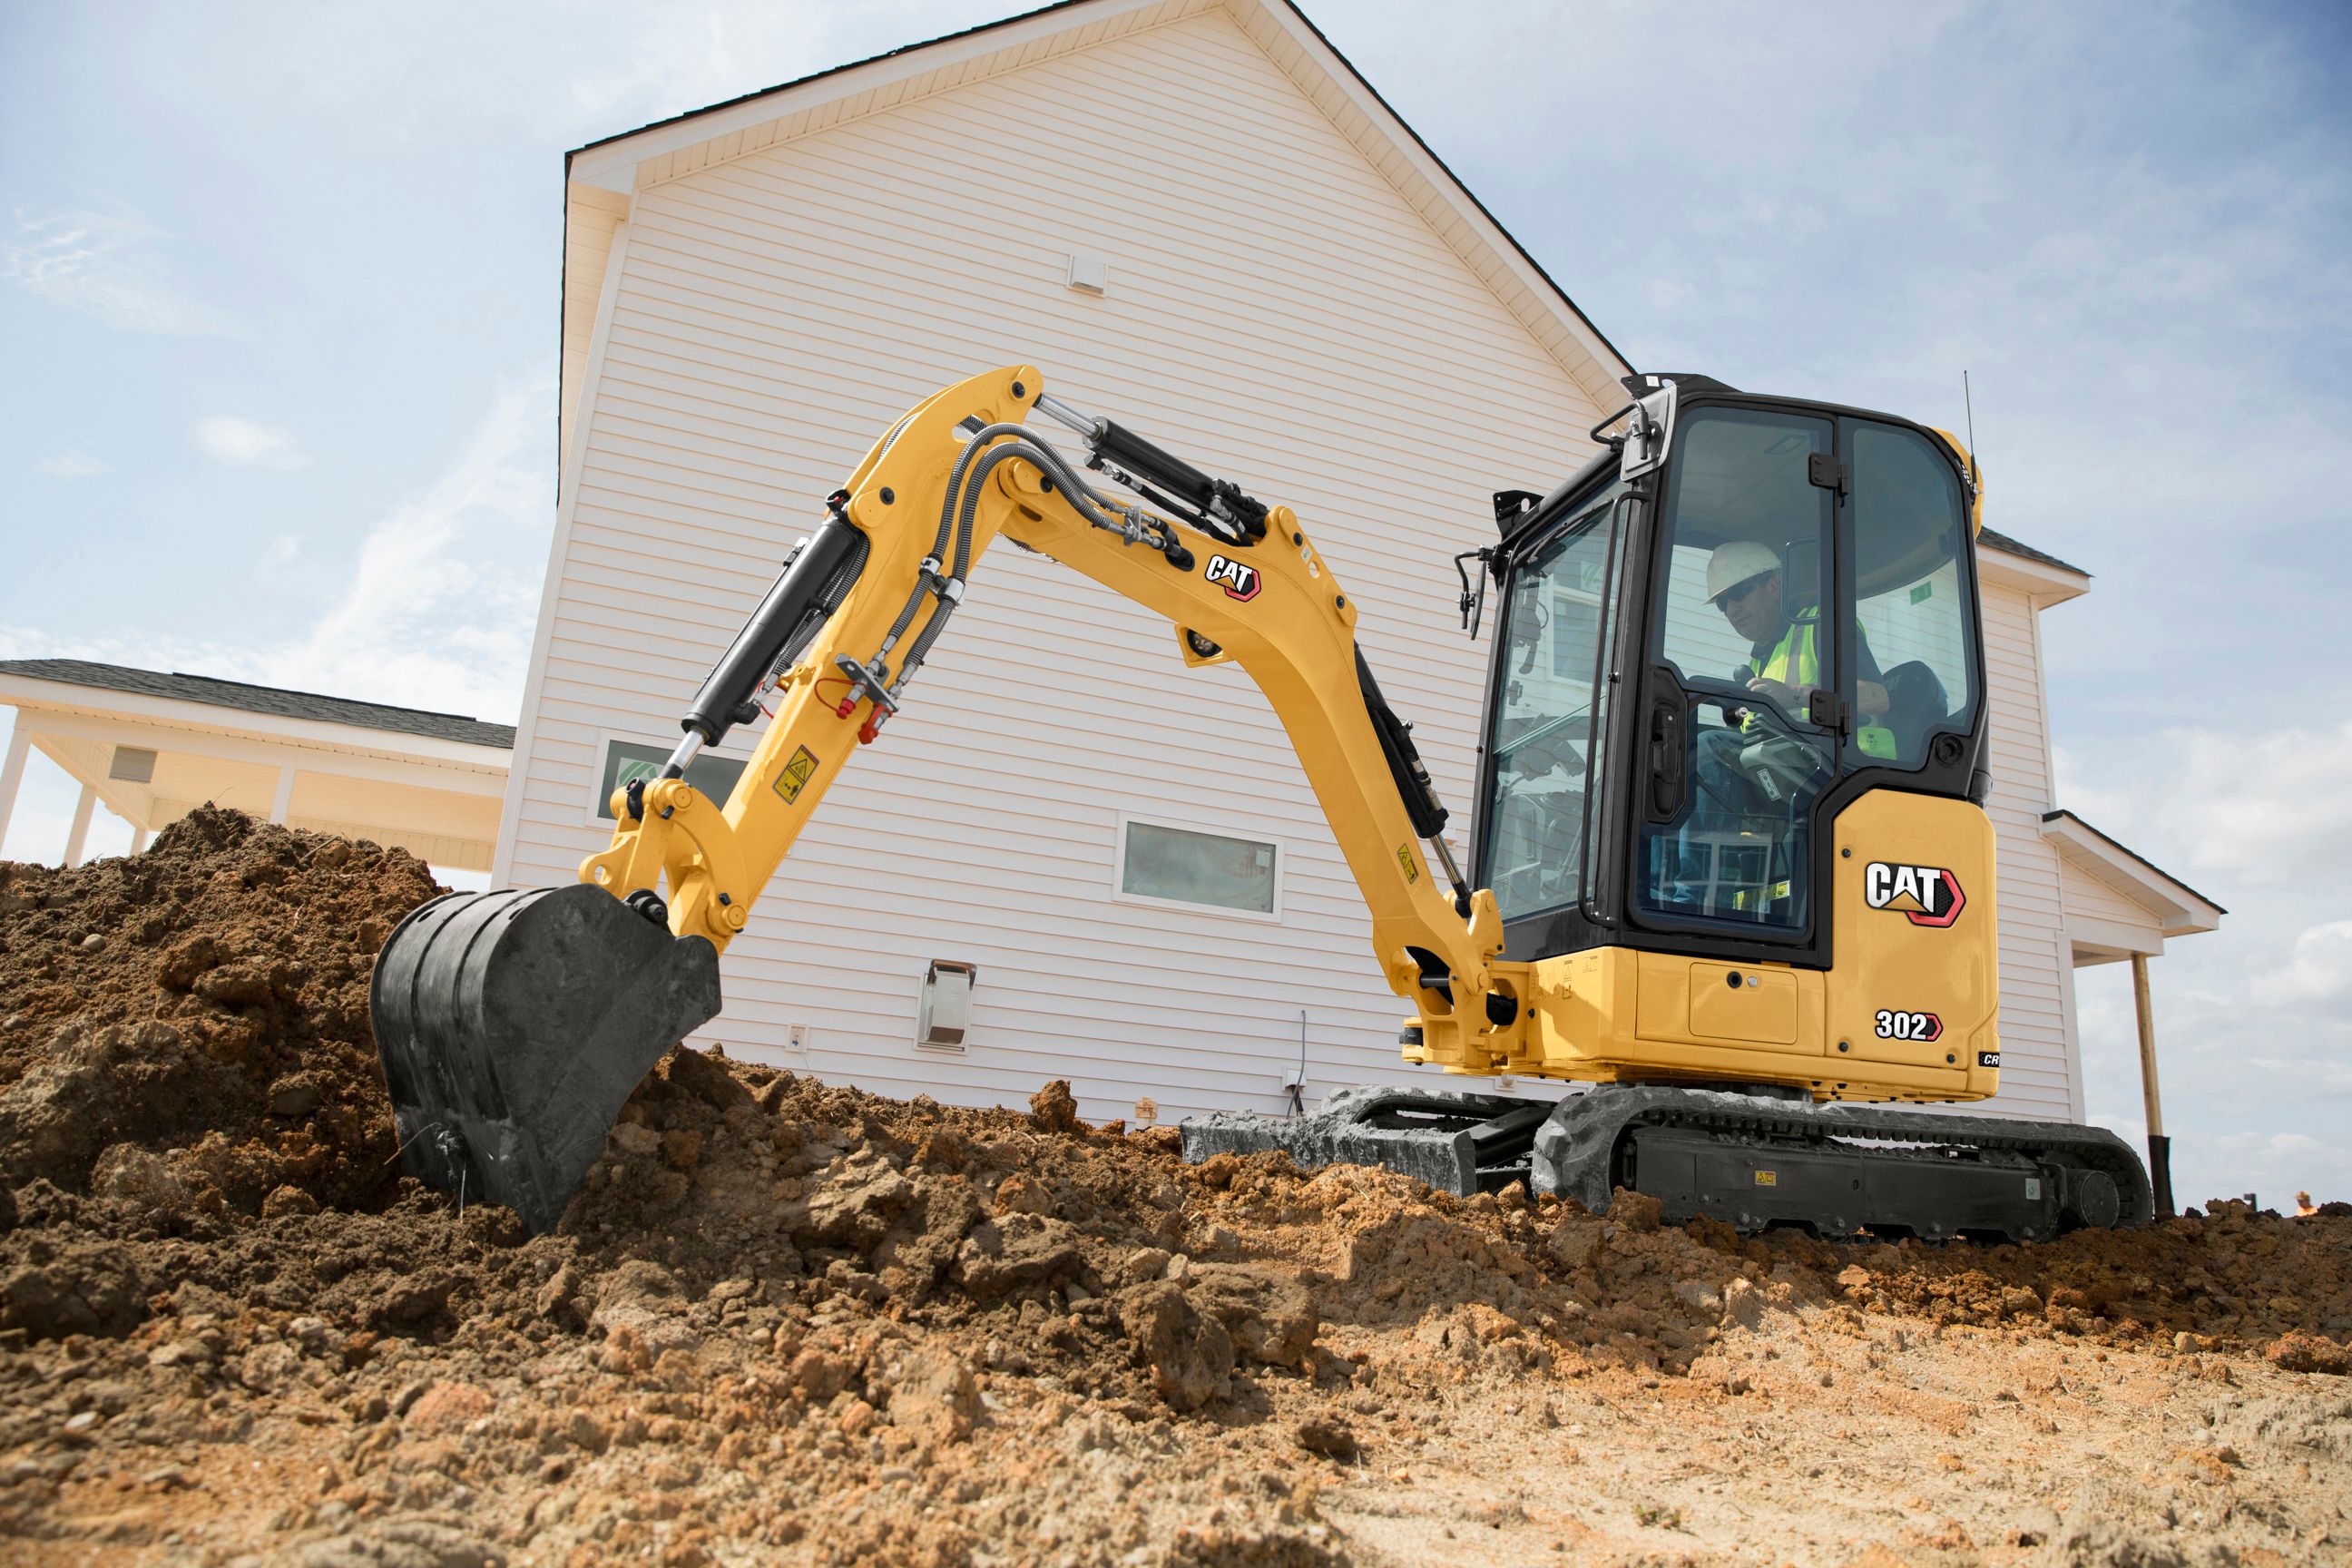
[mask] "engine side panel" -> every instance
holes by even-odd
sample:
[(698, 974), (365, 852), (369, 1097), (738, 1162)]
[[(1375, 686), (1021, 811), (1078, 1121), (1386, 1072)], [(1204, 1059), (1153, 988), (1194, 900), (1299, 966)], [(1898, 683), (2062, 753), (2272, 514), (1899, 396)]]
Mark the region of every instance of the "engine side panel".
[(1966, 801), (1881, 790), (1859, 797), (1836, 818), (1831, 910), (1837, 931), (1836, 963), (1825, 977), (1830, 1049), (1854, 1083), (1886, 1067), (1952, 1070), (1964, 1079), (1957, 1100), (1978, 1100), (1996, 1092), (1999, 1079), (1998, 976), (1994, 831), (1982, 808)]

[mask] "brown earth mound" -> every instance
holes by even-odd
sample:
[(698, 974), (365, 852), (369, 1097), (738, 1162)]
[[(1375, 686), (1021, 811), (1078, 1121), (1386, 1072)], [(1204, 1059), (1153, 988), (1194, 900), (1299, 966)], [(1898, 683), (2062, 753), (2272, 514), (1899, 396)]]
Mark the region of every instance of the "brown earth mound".
[(2337, 1500), (2352, 1494), (2352, 1220), (2212, 1213), (2035, 1248), (1853, 1245), (1660, 1226), (1654, 1202), (1624, 1194), (1605, 1216), (1517, 1191), (1460, 1202), (1381, 1171), (1299, 1172), (1276, 1154), (1181, 1165), (1167, 1128), (1129, 1136), (1078, 1121), (1066, 1085), (1046, 1085), (1024, 1114), (900, 1102), (681, 1050), (641, 1086), (556, 1234), (527, 1239), (506, 1210), (457, 1205), (403, 1180), (365, 1015), (368, 964), (394, 921), (434, 889), (413, 858), (205, 810), (141, 856), (63, 872), (0, 865), (0, 1539), (16, 1559), (448, 1564), (511, 1561), (1315, 1563), (1553, 1558), (1747, 1562), (2202, 1562), (2216, 1552), (2312, 1561), (2352, 1542)]

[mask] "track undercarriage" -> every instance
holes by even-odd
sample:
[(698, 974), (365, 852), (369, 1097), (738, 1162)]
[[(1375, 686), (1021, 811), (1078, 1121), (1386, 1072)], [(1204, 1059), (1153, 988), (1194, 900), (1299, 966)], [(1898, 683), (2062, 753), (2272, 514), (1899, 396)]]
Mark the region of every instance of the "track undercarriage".
[(1186, 1160), (1279, 1148), (1303, 1165), (1349, 1163), (1391, 1167), (1457, 1195), (1500, 1189), (1516, 1181), (1601, 1211), (1620, 1186), (1658, 1198), (1669, 1224), (1707, 1215), (1748, 1234), (1792, 1226), (1826, 1237), (1906, 1234), (1926, 1237), (2044, 1241), (2071, 1229), (2140, 1226), (2153, 1216), (2150, 1185), (2138, 1158), (2117, 1136), (2098, 1128), (1846, 1104), (1820, 1105), (1764, 1091), (1606, 1085), (1549, 1105), (1495, 1096), (1381, 1089), (1343, 1089), (1311, 1115), (1289, 1118), (1231, 1112), (1186, 1121), (1181, 1131)]

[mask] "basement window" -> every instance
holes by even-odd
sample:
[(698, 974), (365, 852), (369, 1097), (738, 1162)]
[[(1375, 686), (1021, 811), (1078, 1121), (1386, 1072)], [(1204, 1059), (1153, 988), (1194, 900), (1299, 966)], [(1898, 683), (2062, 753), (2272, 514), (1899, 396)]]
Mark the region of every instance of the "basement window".
[[(640, 779), (649, 784), (658, 777), (671, 752), (672, 747), (605, 737), (599, 779), (591, 808), (593, 819), (608, 823), (616, 820), (609, 804), (613, 792)], [(686, 773), (687, 782), (701, 794), (722, 805), (729, 799), (745, 765), (745, 761), (704, 753), (690, 763)]]
[(1278, 842), (1218, 834), (1121, 816), (1117, 895), (1123, 899), (1180, 904), (1268, 920), (1279, 919), (1282, 850)]

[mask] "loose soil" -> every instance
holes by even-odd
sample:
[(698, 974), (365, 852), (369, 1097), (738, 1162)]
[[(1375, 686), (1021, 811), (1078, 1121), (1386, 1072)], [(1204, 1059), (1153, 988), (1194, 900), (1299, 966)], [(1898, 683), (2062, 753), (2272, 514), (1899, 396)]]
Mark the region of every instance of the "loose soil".
[(439, 1568), (499, 1563), (1334, 1564), (1556, 1563), (2169, 1565), (2352, 1562), (2352, 1209), (2294, 1220), (2217, 1202), (2201, 1215), (2036, 1247), (1854, 1244), (1660, 1225), (1654, 1203), (1623, 1194), (1605, 1215), (1514, 1192), (1458, 1202), (1383, 1171), (1299, 1172), (1278, 1154), (1181, 1164), (1170, 1129), (1087, 1128), (1060, 1084), (1018, 1112), (898, 1102), (693, 1052), (673, 1052), (638, 1090), (557, 1232), (528, 1238), (507, 1210), (456, 1203), (403, 1179), (365, 1011), (372, 954), (433, 882), (411, 857), (201, 810), (142, 855), (66, 871), (0, 864), (0, 1561)]

